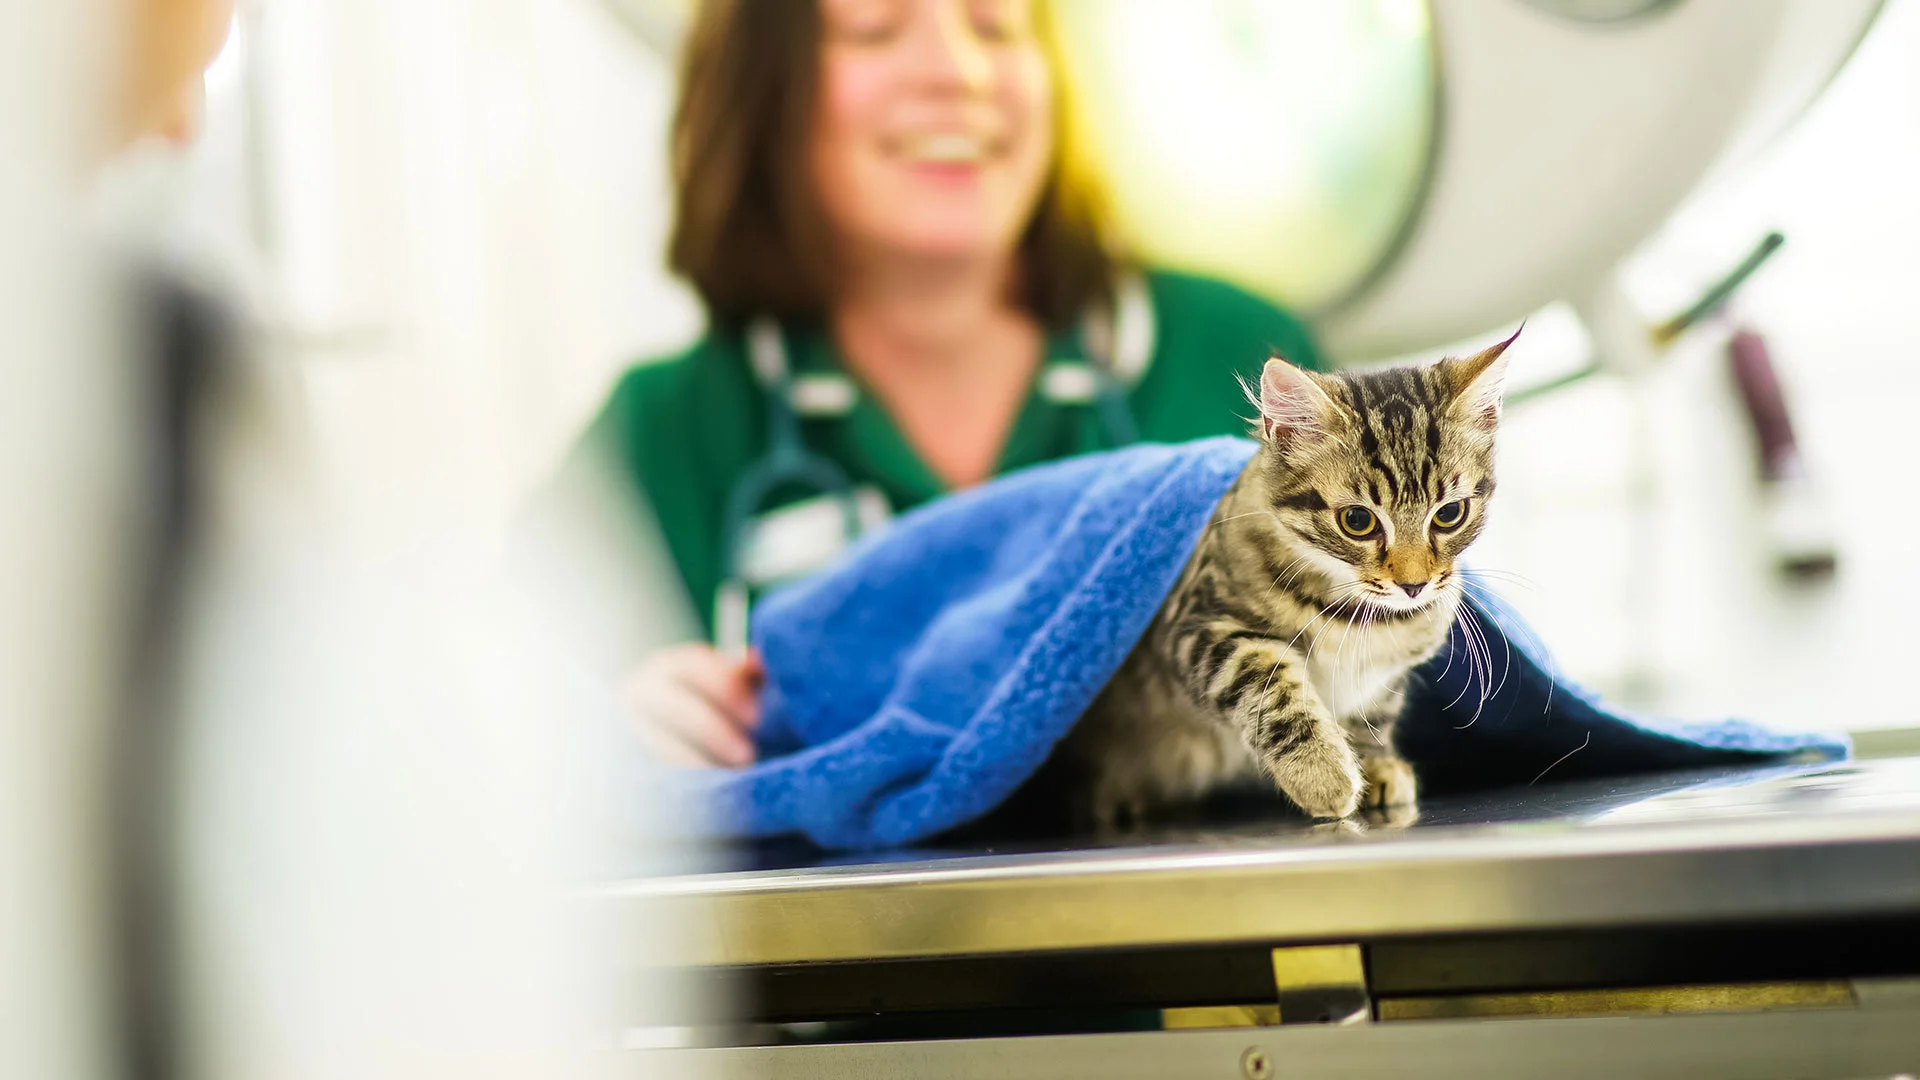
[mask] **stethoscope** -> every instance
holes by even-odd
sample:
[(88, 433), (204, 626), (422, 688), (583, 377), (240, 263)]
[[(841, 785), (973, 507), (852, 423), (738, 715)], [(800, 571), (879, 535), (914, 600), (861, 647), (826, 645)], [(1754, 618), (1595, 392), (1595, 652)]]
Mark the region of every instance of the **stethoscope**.
[[(809, 448), (802, 434), (802, 420), (843, 417), (856, 405), (859, 389), (840, 372), (794, 374), (789, 361), (783, 331), (775, 320), (762, 316), (749, 323), (745, 335), (749, 366), (765, 398), (768, 452), (746, 470), (727, 495), (721, 533), (721, 583), (715, 593), (712, 624), (715, 644), (730, 655), (744, 655), (748, 644), (751, 591), (744, 572), (755, 520), (773, 492), (811, 491), (831, 499), (838, 509), (844, 545), (857, 540), (865, 530), (865, 515), (855, 486), (841, 464)], [(1107, 442), (1114, 448), (1137, 442), (1138, 432), (1125, 392), (1144, 372), (1152, 356), (1156, 333), (1153, 308), (1143, 279), (1131, 273), (1117, 280), (1112, 310), (1098, 309), (1083, 319), (1079, 337), (1085, 360), (1049, 360), (1040, 375), (1038, 391), (1054, 404), (1091, 406)]]

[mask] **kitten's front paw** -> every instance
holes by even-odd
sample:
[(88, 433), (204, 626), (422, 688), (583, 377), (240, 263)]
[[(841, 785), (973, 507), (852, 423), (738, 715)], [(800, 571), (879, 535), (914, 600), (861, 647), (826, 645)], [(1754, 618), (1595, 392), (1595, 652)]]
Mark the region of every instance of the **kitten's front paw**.
[(1363, 778), (1355, 753), (1345, 742), (1316, 736), (1289, 753), (1266, 761), (1267, 770), (1284, 793), (1305, 812), (1317, 818), (1343, 818), (1353, 813), (1359, 802), (1363, 787)]
[(1320, 821), (1307, 828), (1307, 835), (1325, 839), (1340, 839), (1363, 836), (1368, 831), (1365, 824), (1352, 818), (1343, 818), (1334, 820)]
[(1381, 830), (1394, 830), (1407, 828), (1419, 822), (1421, 816), (1417, 805), (1408, 804), (1395, 806), (1375, 807), (1365, 807), (1359, 812), (1359, 816), (1369, 828)]
[(1363, 759), (1360, 764), (1366, 787), (1363, 804), (1371, 808), (1387, 808), (1410, 807), (1416, 805), (1417, 791), (1414, 772), (1407, 762), (1397, 756), (1376, 756)]

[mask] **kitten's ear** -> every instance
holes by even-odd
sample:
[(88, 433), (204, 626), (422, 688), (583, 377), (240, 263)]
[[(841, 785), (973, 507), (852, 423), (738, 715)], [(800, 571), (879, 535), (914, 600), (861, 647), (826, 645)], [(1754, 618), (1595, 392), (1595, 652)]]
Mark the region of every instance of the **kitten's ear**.
[(1481, 420), (1488, 423), (1497, 423), (1500, 417), (1508, 362), (1505, 358), (1506, 351), (1524, 329), (1524, 323), (1510, 337), (1470, 357), (1442, 360), (1442, 368), (1453, 389), (1455, 407), (1462, 418)]
[(1260, 433), (1266, 442), (1277, 445), (1292, 444), (1303, 437), (1321, 434), (1327, 430), (1334, 408), (1332, 400), (1311, 374), (1276, 356), (1265, 363), (1257, 396), (1249, 390), (1249, 398), (1259, 411)]

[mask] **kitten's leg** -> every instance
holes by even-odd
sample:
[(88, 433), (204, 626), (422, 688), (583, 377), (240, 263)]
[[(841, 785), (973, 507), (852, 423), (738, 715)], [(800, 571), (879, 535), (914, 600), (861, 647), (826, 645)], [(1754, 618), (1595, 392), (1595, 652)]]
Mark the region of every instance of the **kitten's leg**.
[(1153, 653), (1156, 629), (1152, 627), (1055, 752), (1052, 761), (1073, 775), (1069, 787), (1074, 833), (1118, 838), (1143, 826), (1167, 785), (1161, 784), (1157, 734), (1168, 710), (1182, 707), (1180, 687), (1168, 684)]
[(1392, 683), (1370, 709), (1347, 720), (1345, 727), (1360, 760), (1360, 769), (1367, 785), (1361, 803), (1370, 808), (1413, 807), (1417, 801), (1416, 776), (1409, 764), (1397, 754), (1392, 743), (1393, 727), (1403, 709), (1408, 678), (1403, 675)]
[(1363, 786), (1355, 754), (1340, 726), (1329, 715), (1306, 678), (1306, 658), (1284, 641), (1256, 633), (1232, 621), (1215, 620), (1184, 627), (1172, 644), (1195, 701), (1237, 727), (1259, 766), (1299, 808), (1316, 817), (1339, 818), (1354, 812)]

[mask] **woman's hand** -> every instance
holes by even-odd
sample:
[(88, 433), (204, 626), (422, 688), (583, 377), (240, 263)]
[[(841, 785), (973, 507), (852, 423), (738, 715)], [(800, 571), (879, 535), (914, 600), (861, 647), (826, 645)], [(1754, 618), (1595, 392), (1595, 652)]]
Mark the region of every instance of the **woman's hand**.
[(627, 679), (623, 696), (639, 721), (641, 735), (654, 755), (665, 764), (689, 767), (717, 766), (739, 768), (752, 765), (756, 757), (752, 733), (760, 723), (760, 692), (766, 673), (757, 652), (742, 659), (729, 658), (707, 643), (673, 646), (650, 655)]

